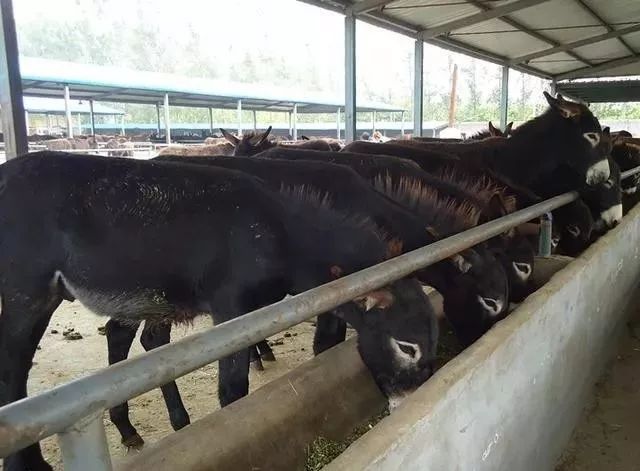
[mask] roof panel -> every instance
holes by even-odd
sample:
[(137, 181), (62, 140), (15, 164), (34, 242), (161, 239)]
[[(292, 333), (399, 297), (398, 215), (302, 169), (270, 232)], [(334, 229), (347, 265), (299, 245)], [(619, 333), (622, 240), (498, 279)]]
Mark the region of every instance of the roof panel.
[[(243, 109), (269, 109), (270, 104), (275, 102), (296, 103), (304, 106), (304, 113), (321, 113), (334, 112), (340, 107), (344, 107), (344, 100), (332, 95), (320, 93), (306, 93), (255, 84), (236, 83), (150, 72), (144, 72), (115, 67), (99, 66), (34, 58), (20, 57), (24, 94), (63, 97), (65, 84), (69, 86), (71, 96), (75, 98), (92, 98), (96, 100), (117, 101), (136, 103), (157, 103), (163, 101), (165, 93), (170, 94), (170, 102), (177, 105), (184, 103), (193, 106), (209, 107), (218, 102), (228, 102), (230, 107), (235, 107), (238, 99), (243, 100)], [(359, 101), (357, 110), (363, 112), (372, 111), (401, 112), (402, 108), (380, 103)]]
[(578, 61), (573, 57), (564, 52), (562, 53), (558, 53), (530, 61), (530, 64), (536, 67), (542, 68), (549, 71), (554, 74), (557, 74), (570, 71), (581, 67), (585, 67), (583, 63)]
[(616, 39), (611, 39), (574, 49), (575, 52), (588, 59), (596, 63), (605, 60), (610, 60), (628, 55), (628, 50)]
[[(640, 0), (549, 0), (538, 3), (533, 0), (488, 1), (480, 0), (395, 0), (384, 7), (359, 15), (358, 19), (418, 38), (418, 32), (429, 28), (472, 16), (479, 12), (517, 3), (526, 8), (510, 12), (501, 20), (484, 20), (471, 26), (443, 32), (437, 37), (427, 37), (427, 42), (476, 57), (484, 58), (499, 64), (508, 65), (518, 70), (549, 77), (568, 72), (573, 76), (586, 74), (586, 69), (591, 65), (597, 67), (589, 74), (604, 77), (622, 73), (640, 75), (640, 63), (622, 65), (613, 70), (599, 66), (604, 61), (627, 57), (632, 54), (618, 39), (591, 44), (575, 52), (568, 49), (566, 62), (541, 61), (535, 60), (528, 64), (509, 64), (509, 59), (528, 55), (551, 47), (608, 33), (610, 28), (616, 29), (640, 24)], [(352, 3), (350, 0), (299, 0), (309, 3), (345, 12)], [(633, 34), (632, 39), (622, 38), (640, 54), (640, 40), (636, 40), (639, 34)], [(503, 32), (514, 28), (523, 29), (522, 33)], [(609, 28), (601, 22), (600, 17), (613, 23)]]

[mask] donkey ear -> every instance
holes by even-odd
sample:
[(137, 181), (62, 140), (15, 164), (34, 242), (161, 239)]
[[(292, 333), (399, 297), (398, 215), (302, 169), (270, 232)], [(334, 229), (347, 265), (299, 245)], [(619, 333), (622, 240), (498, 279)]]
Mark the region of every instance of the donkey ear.
[(603, 128), (602, 131), (602, 135), (605, 136), (610, 137), (610, 127), (606, 126), (608, 127)]
[(571, 102), (564, 99), (561, 94), (557, 94), (557, 98), (553, 98), (550, 94), (548, 94), (545, 90), (544, 95), (550, 107), (560, 114), (563, 117), (567, 119), (577, 116), (581, 113), (581, 107), (576, 103)]
[(461, 273), (467, 273), (472, 267), (472, 263), (467, 260), (461, 254), (456, 254), (449, 258), (453, 263), (457, 270)]
[(511, 133), (514, 122), (509, 122), (506, 126), (504, 131), (503, 134), (506, 137), (510, 135)]
[(241, 141), (235, 136), (224, 129), (220, 127), (220, 130), (225, 139), (230, 143), (235, 146)]
[(374, 308), (385, 309), (391, 306), (394, 301), (394, 295), (387, 289), (381, 288), (354, 299), (357, 304), (367, 312)]
[(272, 129), (272, 126), (269, 126), (266, 131), (262, 134), (259, 140), (255, 145), (256, 147), (264, 143), (267, 139)]
[(301, 134), (300, 139), (306, 141), (310, 140), (310, 138), (304, 135), (302, 135)]
[(495, 127), (492, 123), (493, 122), (489, 121), (488, 126), (489, 131), (492, 136), (500, 136), (501, 134), (501, 132), (497, 129)]

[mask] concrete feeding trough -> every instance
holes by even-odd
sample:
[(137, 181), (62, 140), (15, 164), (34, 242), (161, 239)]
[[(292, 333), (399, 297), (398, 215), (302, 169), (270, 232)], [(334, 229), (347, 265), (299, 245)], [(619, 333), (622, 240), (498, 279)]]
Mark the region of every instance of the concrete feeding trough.
[[(600, 375), (634, 302), (640, 275), (639, 251), (640, 233), (640, 208), (634, 209), (618, 227), (573, 261), (565, 257), (537, 260), (534, 278), (540, 289), (475, 344), (450, 361), (388, 417), (375, 426), (324, 469), (329, 470), (443, 470), (552, 469), (565, 446), (596, 380)], [(358, 356), (353, 339), (317, 357), (226, 408), (212, 414), (119, 463), (119, 470), (239, 470), (304, 469), (307, 449), (317, 436), (340, 440), (383, 409), (386, 403)]]

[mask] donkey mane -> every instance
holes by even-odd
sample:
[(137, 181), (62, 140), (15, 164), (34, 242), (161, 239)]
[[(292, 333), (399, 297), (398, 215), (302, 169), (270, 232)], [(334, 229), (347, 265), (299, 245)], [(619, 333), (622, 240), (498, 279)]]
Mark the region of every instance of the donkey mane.
[(385, 243), (389, 242), (392, 238), (381, 228), (376, 224), (367, 216), (336, 209), (333, 205), (333, 200), (332, 195), (328, 192), (320, 190), (310, 185), (303, 184), (299, 185), (288, 185), (282, 182), (279, 193), (288, 199), (287, 206), (292, 209), (297, 213), (308, 213), (309, 206), (314, 209), (313, 217), (320, 227), (329, 228), (334, 224), (343, 224), (354, 229), (367, 231), (372, 233), (381, 241)]
[(514, 212), (517, 208), (517, 198), (513, 195), (507, 195), (505, 186), (498, 183), (487, 175), (483, 175), (479, 178), (454, 167), (444, 167), (433, 173), (438, 179), (462, 188), (467, 192), (486, 205), (488, 205), (491, 200), (494, 196), (498, 195), (507, 213)]
[(373, 181), (373, 185), (376, 189), (397, 202), (417, 212), (427, 225), (433, 226), (443, 235), (455, 233), (477, 225), (481, 214), (481, 209), (475, 205), (466, 201), (462, 202), (447, 198), (441, 198), (437, 190), (424, 184), (419, 180), (408, 177), (402, 177), (396, 181), (388, 173), (376, 176)]

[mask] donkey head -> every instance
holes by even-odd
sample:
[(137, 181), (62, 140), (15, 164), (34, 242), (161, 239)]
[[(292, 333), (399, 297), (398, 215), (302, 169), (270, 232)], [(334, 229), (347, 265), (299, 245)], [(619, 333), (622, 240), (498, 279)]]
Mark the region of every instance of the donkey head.
[(220, 130), (229, 143), (230, 143), (235, 147), (233, 156), (251, 156), (266, 150), (274, 146), (275, 145), (268, 140), (268, 138), (272, 128), (270, 125), (267, 130), (263, 133), (258, 134), (254, 133), (250, 133), (244, 134), (241, 139), (221, 128)]
[(557, 126), (562, 133), (560, 142), (556, 142), (557, 155), (561, 155), (567, 165), (584, 177), (587, 185), (595, 185), (609, 179), (610, 171), (607, 155), (600, 143), (603, 137), (602, 129), (599, 122), (586, 105), (566, 100), (559, 93), (556, 99), (544, 91), (545, 97), (550, 107), (551, 115), (555, 117)]

